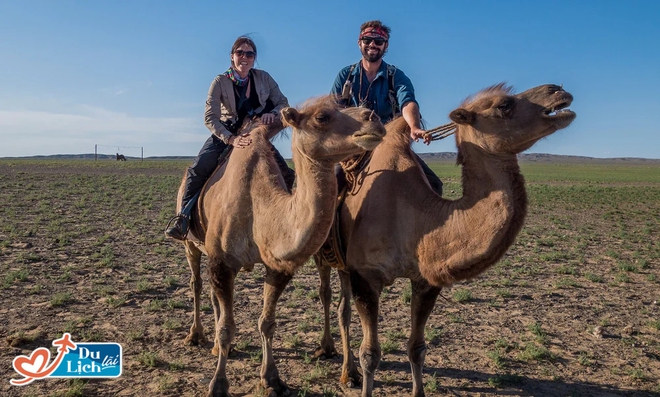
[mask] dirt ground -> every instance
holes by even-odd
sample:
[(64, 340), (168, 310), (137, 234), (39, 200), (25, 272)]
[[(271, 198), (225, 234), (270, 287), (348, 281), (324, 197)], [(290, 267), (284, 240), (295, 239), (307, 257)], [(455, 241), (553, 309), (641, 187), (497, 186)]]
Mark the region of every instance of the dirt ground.
[[(211, 346), (184, 346), (183, 341), (192, 322), (192, 295), (188, 287), (189, 273), (181, 245), (163, 238), (162, 231), (174, 210), (175, 195), (185, 162), (119, 163), (24, 161), (0, 160), (0, 396), (204, 396), (218, 360), (211, 354)], [(660, 396), (660, 183), (610, 182), (604, 187), (596, 183), (529, 183), (530, 211), (525, 227), (504, 259), (478, 279), (443, 290), (429, 321), (426, 332), (428, 345), (424, 373), (426, 395), (471, 396)], [(359, 390), (339, 386), (341, 357), (318, 361), (311, 358), (321, 336), (322, 324), (315, 266), (309, 263), (296, 275), (279, 303), (274, 346), (278, 369), (295, 396), (359, 396)], [(87, 380), (43, 379), (24, 387), (11, 386), (8, 380), (21, 378), (12, 368), (13, 358), (47, 346), (68, 331), (76, 342), (119, 342), (123, 347), (123, 373), (119, 378)], [(409, 395), (413, 386), (405, 349), (409, 328), (409, 282), (400, 279), (383, 292), (380, 327), (383, 359), (376, 374), (376, 396)], [(261, 308), (263, 268), (258, 265), (252, 273), (239, 273), (235, 309), (238, 332), (227, 369), (233, 396), (253, 395), (258, 380), (261, 352), (257, 323)], [(202, 317), (208, 340), (213, 340), (213, 316), (206, 282)], [(351, 329), (353, 350), (356, 354), (362, 333), (354, 310)], [(447, 192), (460, 190), (457, 178), (445, 178)], [(337, 320), (332, 321), (337, 350), (341, 351)]]

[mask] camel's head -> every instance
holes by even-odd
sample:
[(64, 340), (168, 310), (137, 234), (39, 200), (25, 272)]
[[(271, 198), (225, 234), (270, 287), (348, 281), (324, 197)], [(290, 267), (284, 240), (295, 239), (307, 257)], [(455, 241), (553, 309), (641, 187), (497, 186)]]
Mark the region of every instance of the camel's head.
[(540, 139), (568, 126), (575, 118), (577, 114), (567, 109), (574, 98), (560, 86), (548, 84), (536, 87), (516, 95), (511, 93), (511, 88), (500, 84), (484, 90), (473, 97), (466, 100), (460, 108), (451, 112), (450, 119), (460, 126), (456, 134), (457, 143), (469, 142), (478, 146), (488, 152), (496, 154), (517, 154), (529, 148)]
[(343, 109), (338, 106), (332, 97), (325, 97), (309, 102), (300, 109), (286, 108), (282, 110), (282, 120), (293, 128), (293, 146), (306, 155), (318, 161), (339, 162), (350, 156), (374, 149), (382, 140), (385, 134), (385, 129), (378, 116), (370, 110), (359, 108), (349, 108)]

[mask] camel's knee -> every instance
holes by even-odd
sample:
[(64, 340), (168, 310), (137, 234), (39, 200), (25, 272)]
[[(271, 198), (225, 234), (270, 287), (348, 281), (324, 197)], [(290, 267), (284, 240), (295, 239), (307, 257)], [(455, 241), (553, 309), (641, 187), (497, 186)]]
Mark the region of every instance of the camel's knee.
[(374, 373), (378, 366), (381, 359), (381, 351), (379, 345), (378, 347), (364, 348), (360, 348), (360, 364), (364, 370), (370, 373)]
[(266, 337), (268, 338), (272, 337), (275, 331), (276, 325), (276, 320), (272, 319), (261, 317), (259, 321), (258, 327), (261, 334)]
[(218, 340), (221, 346), (226, 347), (224, 346), (229, 346), (233, 340), (235, 335), (235, 327), (234, 327), (226, 325), (220, 327), (218, 334), (216, 339)]
[(415, 363), (419, 363), (424, 361), (427, 350), (427, 345), (423, 340), (421, 343), (409, 341), (407, 347), (407, 351), (410, 362)]

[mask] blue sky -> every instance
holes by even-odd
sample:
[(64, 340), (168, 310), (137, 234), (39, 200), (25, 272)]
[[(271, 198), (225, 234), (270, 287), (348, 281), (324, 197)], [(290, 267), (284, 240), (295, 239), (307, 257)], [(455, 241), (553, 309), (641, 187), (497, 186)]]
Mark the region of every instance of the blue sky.
[[(139, 147), (144, 147), (144, 156), (195, 155), (209, 134), (203, 122), (204, 103), (212, 78), (228, 69), (230, 46), (239, 35), (251, 34), (258, 47), (257, 67), (269, 71), (293, 106), (309, 98), (327, 93), (339, 69), (360, 59), (356, 41), (360, 23), (378, 18), (392, 28), (389, 52), (384, 59), (402, 69), (413, 81), (421, 111), (429, 128), (448, 122), (448, 115), (467, 96), (503, 80), (520, 91), (545, 83), (561, 84), (576, 97), (571, 108), (579, 114), (572, 126), (538, 143), (529, 152), (598, 157), (633, 157), (660, 158), (660, 1), (410, 1), (256, 1), (244, 2), (196, 1), (61, 1), (0, 0), (0, 157), (93, 152), (96, 143), (100, 152), (139, 155)], [(417, 152), (456, 151), (452, 139), (429, 145), (413, 144)], [(275, 143), (285, 157), (290, 156), (290, 142), (284, 138)]]

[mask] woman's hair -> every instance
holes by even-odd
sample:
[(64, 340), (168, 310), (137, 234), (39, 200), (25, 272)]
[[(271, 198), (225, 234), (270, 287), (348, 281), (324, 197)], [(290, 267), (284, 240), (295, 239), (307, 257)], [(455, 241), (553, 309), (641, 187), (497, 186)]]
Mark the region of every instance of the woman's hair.
[(250, 38), (246, 36), (241, 36), (236, 39), (231, 49), (231, 53), (229, 54), (233, 54), (238, 48), (244, 44), (246, 44), (252, 47), (254, 52), (256, 56), (257, 52), (257, 48), (253, 40)]

